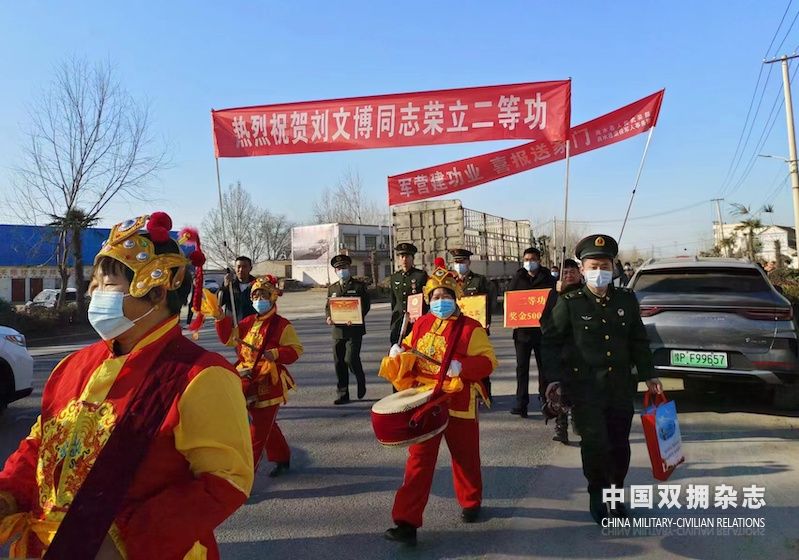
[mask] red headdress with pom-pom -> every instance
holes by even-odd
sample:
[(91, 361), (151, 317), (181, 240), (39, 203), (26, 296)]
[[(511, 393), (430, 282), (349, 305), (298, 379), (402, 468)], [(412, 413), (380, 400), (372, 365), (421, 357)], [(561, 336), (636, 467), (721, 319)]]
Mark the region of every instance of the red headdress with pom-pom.
[(255, 279), (251, 287), (251, 293), (254, 293), (259, 290), (264, 291), (269, 299), (273, 304), (276, 302), (277, 298), (283, 295), (283, 291), (278, 288), (278, 279), (274, 276), (270, 274)]
[[(156, 253), (155, 246), (168, 242), (170, 238), (169, 233), (172, 226), (172, 219), (165, 212), (156, 212), (149, 216), (146, 215), (117, 224), (112, 228), (109, 236), (94, 260), (95, 266), (102, 257), (108, 257), (120, 262), (134, 272), (129, 291), (133, 297), (142, 297), (152, 289), (161, 286), (171, 291), (176, 290), (182, 285), (185, 275), (187, 260), (180, 251)], [(146, 230), (149, 236), (142, 235), (142, 229)]]
[(459, 299), (464, 295), (462, 287), (456, 275), (447, 269), (445, 260), (441, 257), (437, 257), (434, 261), (435, 268), (433, 272), (429, 277), (423, 289), (425, 300), (429, 302), (430, 294), (437, 288), (445, 288), (450, 290), (454, 293), (456, 298)]
[(207, 260), (202, 250), (199, 234), (196, 228), (186, 227), (180, 231), (178, 243), (190, 248), (189, 256), (189, 260), (194, 267), (193, 296), (190, 304), (194, 313), (194, 318), (187, 329), (196, 335), (204, 321), (204, 316), (202, 312), (202, 305), (204, 282), (203, 266)]

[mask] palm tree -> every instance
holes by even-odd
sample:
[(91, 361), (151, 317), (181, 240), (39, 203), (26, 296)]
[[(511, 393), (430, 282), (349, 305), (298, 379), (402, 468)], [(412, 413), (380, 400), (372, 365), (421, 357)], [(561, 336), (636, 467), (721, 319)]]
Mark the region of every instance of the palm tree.
[(749, 207), (739, 203), (732, 204), (734, 214), (745, 218), (735, 227), (735, 231), (744, 231), (745, 235), (747, 250), (747, 256), (753, 263), (756, 259), (756, 251), (755, 232), (763, 229), (763, 224), (759, 216), (763, 209), (754, 214)]
[[(73, 264), (75, 271), (76, 298), (77, 314), (79, 318), (84, 316), (85, 302), (82, 244), (82, 231), (98, 222), (96, 217), (91, 217), (84, 211), (78, 208), (69, 208), (64, 216), (50, 215), (51, 221), (50, 226), (55, 228), (66, 236), (71, 237), (71, 248), (73, 256)], [(66, 283), (62, 282), (61, 293), (58, 303), (59, 310), (63, 308), (65, 301)]]

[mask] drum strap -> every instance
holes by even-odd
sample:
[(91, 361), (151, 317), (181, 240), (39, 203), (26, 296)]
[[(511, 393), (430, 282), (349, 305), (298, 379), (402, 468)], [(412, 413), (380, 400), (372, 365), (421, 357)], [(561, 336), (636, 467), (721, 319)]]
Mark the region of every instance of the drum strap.
[(414, 423), (419, 423), (424, 415), (426, 414), (433, 408), (449, 398), (449, 394), (443, 391), (443, 385), (457, 346), (464, 327), (463, 314), (460, 314), (453, 324), (449, 334), (449, 340), (439, 369), (437, 381), (432, 393), (429, 401), (414, 414), (411, 421)]

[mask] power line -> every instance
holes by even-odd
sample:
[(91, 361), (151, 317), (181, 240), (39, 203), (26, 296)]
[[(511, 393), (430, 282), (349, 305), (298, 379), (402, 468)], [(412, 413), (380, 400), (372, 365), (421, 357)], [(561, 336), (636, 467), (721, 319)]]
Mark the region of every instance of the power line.
[[(742, 159), (758, 114), (771, 76), (771, 66), (768, 73), (758, 100), (757, 107), (755, 114), (750, 123), (750, 118), (764, 69), (761, 63), (753, 93), (752, 94), (746, 116), (736, 146), (734, 153), (720, 189), (723, 193), (740, 165)], [(785, 10), (766, 50), (764, 58), (767, 58), (792, 4), (792, 0), (789, 0)], [(746, 141), (742, 145), (742, 141), (746, 134)], [(783, 39), (783, 43), (787, 37), (787, 33)], [(748, 134), (746, 129), (749, 128)]]
[[(741, 176), (735, 184), (728, 189), (724, 197), (726, 197), (737, 191), (744, 183), (751, 173), (759, 154), (772, 132), (784, 103), (784, 99), (780, 91), (778, 91), (770, 112), (760, 136), (756, 143), (756, 147), (750, 158), (750, 159)], [(794, 78), (799, 67), (795, 67), (792, 72), (791, 79)]]
[[(779, 52), (797, 20), (797, 17), (799, 17), (799, 9), (794, 17), (779, 46), (774, 50), (775, 54)], [(786, 9), (786, 14), (791, 3), (789, 1), (789, 5)], [(784, 20), (785, 15), (784, 13), (783, 20)]]

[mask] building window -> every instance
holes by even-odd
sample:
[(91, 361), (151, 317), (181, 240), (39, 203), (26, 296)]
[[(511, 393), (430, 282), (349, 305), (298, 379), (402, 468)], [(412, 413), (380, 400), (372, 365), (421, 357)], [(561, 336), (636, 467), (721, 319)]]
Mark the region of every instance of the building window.
[(365, 244), (366, 250), (376, 250), (377, 248), (377, 236), (371, 235), (366, 235), (365, 238)]
[(351, 235), (345, 234), (343, 237), (344, 248), (355, 251), (357, 248), (357, 235)]
[(390, 264), (386, 264), (384, 268), (384, 275), (386, 278), (391, 276), (392, 272), (392, 268)]

